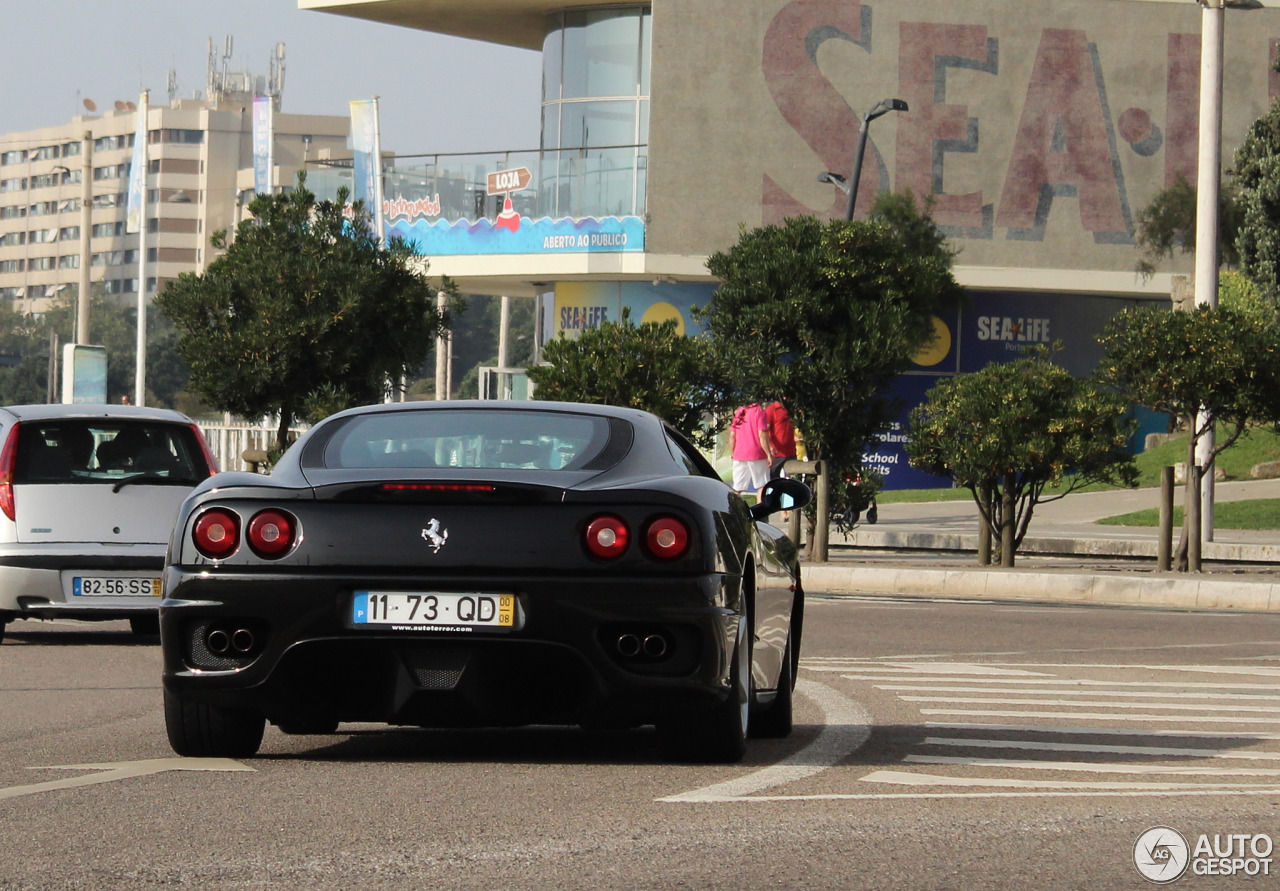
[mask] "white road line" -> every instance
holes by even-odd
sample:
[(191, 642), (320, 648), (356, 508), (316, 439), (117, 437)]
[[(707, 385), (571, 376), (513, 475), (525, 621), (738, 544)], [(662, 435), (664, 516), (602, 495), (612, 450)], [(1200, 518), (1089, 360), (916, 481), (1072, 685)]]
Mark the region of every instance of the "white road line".
[(1126, 663), (1112, 664), (1088, 663), (992, 663), (996, 665), (1015, 666), (1021, 668), (1091, 670), (1110, 669), (1131, 670), (1166, 671), (1172, 672), (1240, 675), (1263, 677), (1280, 677), (1280, 667), (1259, 666), (1255, 667), (1211, 665), (1159, 665)]
[(1206, 712), (1219, 712), (1265, 714), (1280, 714), (1280, 707), (1232, 705), (1212, 705), (1200, 703), (1179, 704), (1173, 703), (1087, 701), (995, 698), (915, 696), (900, 696), (899, 700), (906, 702), (932, 702), (949, 704), (1025, 705), (1110, 708), (1119, 710), (1138, 709), (1192, 710)]
[[(921, 715), (940, 715), (1037, 719), (1092, 720), (1113, 720), (1121, 716), (1127, 720), (1161, 722), (1183, 722), (1192, 720), (1202, 723), (1237, 724), (1280, 724), (1280, 718), (1222, 717), (1191, 715), (1172, 716), (1168, 715), (1099, 713), (991, 711), (955, 709), (920, 709)], [(1086, 728), (1081, 727), (1081, 732), (1086, 732)]]
[(1114, 687), (1164, 688), (1195, 690), (1260, 690), (1273, 691), (1277, 689), (1276, 683), (1228, 683), (1136, 681), (1114, 681), (1061, 677), (1013, 678), (974, 678), (970, 681), (952, 676), (930, 676), (907, 677), (898, 675), (841, 674), (842, 679), (875, 682), (884, 682), (888, 688), (905, 688), (907, 684), (944, 683), (952, 684), (970, 682), (974, 683), (993, 682), (1022, 685), (1068, 685)]
[(859, 801), (977, 799), (1053, 798), (1162, 797), (1201, 797), (1280, 796), (1280, 788), (1268, 787), (1263, 788), (1249, 787), (1232, 789), (1197, 784), (1193, 789), (1159, 788), (1150, 791), (1140, 790), (1110, 791), (1106, 790), (1072, 791), (1033, 789), (1014, 791), (882, 793), (825, 793), (793, 796), (765, 795), (733, 799), (737, 802), (761, 803), (819, 801)]
[(848, 757), (865, 744), (870, 734), (871, 716), (859, 703), (822, 684), (801, 679), (797, 684), (797, 691), (817, 704), (824, 714), (824, 725), (815, 739), (806, 746), (778, 763), (738, 778), (677, 795), (660, 798), (659, 802), (715, 802), (741, 800), (763, 790), (804, 779), (822, 772)]
[(943, 747), (1006, 749), (1037, 751), (1132, 755), (1159, 757), (1192, 757), (1200, 759), (1280, 761), (1280, 753), (1251, 751), (1180, 747), (1140, 746), (1012, 740), (971, 739), (958, 737), (926, 737), (919, 745)]
[(1102, 763), (1022, 760), (952, 756), (907, 755), (903, 762), (912, 763), (1035, 770), (1150, 775), (1255, 777), (1280, 777), (1280, 769), (1255, 768), (1251, 769), (1229, 768), (1193, 768), (1155, 765), (1145, 766)]
[(231, 771), (254, 772), (256, 769), (230, 759), (218, 758), (184, 758), (175, 757), (132, 761), (49, 766), (28, 769), (92, 771), (97, 772), (65, 779), (4, 788), (0, 789), (0, 801), (43, 792), (76, 788), (145, 776), (171, 771)]
[(1000, 679), (1018, 677), (1039, 677), (1050, 678), (1055, 677), (1051, 673), (991, 666), (972, 663), (935, 663), (923, 664), (901, 663), (880, 663), (882, 664), (860, 666), (847, 664), (839, 664), (804, 666), (808, 670), (826, 672), (862, 670), (880, 672), (892, 675), (892, 679), (913, 679), (922, 672), (940, 675), (991, 677)]
[(862, 782), (912, 786), (983, 787), (1058, 790), (1152, 791), (1217, 789), (1224, 790), (1255, 789), (1256, 784), (1216, 783), (1158, 783), (1049, 781), (1008, 778), (965, 778), (887, 770), (882, 770), (860, 777)]
[(923, 727), (936, 730), (1034, 732), (1040, 734), (1082, 736), (1105, 735), (1118, 736), (1223, 739), (1243, 739), (1259, 741), (1280, 740), (1280, 733), (1239, 732), (1221, 731), (1086, 727), (1082, 726), (1062, 726), (1026, 724), (932, 722), (924, 722)]
[(1280, 693), (1226, 693), (1218, 691), (1160, 691), (1133, 689), (1125, 690), (1073, 689), (1036, 689), (1008, 687), (991, 688), (987, 687), (933, 686), (888, 684), (877, 684), (876, 689), (899, 692), (990, 694), (1012, 694), (1032, 696), (1062, 695), (1066, 696), (1132, 697), (1227, 700), (1247, 701), (1252, 700), (1280, 700)]

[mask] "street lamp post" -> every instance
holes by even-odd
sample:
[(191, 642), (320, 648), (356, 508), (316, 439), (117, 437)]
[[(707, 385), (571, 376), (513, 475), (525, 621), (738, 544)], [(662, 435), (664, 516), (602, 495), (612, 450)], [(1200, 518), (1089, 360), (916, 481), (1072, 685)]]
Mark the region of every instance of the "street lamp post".
[(93, 172), (92, 163), (93, 143), (93, 134), (85, 130), (82, 141), (82, 179), (79, 290), (77, 299), (76, 334), (75, 343), (82, 345), (89, 344), (91, 233), (92, 190)]
[(870, 122), (891, 111), (909, 111), (908, 103), (900, 99), (885, 99), (873, 106), (861, 119), (858, 141), (846, 201), (845, 220), (852, 220), (854, 212)]
[[(1263, 6), (1258, 0), (1196, 0), (1201, 6), (1202, 33), (1200, 82), (1195, 265), (1194, 274), (1194, 299), (1197, 304), (1215, 308), (1218, 302), (1218, 252), (1225, 8), (1254, 9)], [(1199, 516), (1202, 541), (1213, 541), (1214, 478), (1209, 462), (1215, 445), (1215, 433), (1211, 425), (1198, 442), (1194, 464), (1208, 471), (1200, 483)], [(1197, 413), (1192, 434), (1207, 422), (1202, 413)]]

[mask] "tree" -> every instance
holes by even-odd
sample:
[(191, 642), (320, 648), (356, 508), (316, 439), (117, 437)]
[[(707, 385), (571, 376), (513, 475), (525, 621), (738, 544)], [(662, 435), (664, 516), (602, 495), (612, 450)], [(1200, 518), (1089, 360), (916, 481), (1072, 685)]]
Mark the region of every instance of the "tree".
[(940, 475), (948, 475), (971, 492), (987, 530), (1001, 543), (1001, 564), (1011, 566), (1038, 504), (1057, 500), (1093, 481), (1136, 485), (1137, 471), (1125, 447), (1136, 425), (1125, 418), (1127, 402), (1095, 380), (1080, 380), (1056, 365), (1043, 352), (1010, 362), (989, 364), (982, 370), (942, 381), (928, 392), (926, 402), (912, 410), (906, 447), (912, 466)]
[(1253, 281), (1261, 297), (1273, 306), (1280, 305), (1280, 106), (1273, 105), (1268, 112), (1252, 124), (1235, 156), (1234, 168), (1240, 192), (1241, 222), (1235, 242), (1240, 258), (1241, 270)]
[(417, 372), (438, 333), (448, 325), (448, 314), (435, 310), (437, 289), (414, 267), (412, 249), (397, 239), (383, 249), (360, 202), (350, 218), (344, 211), (347, 193), (341, 189), (336, 201), (317, 201), (300, 174), (297, 188), (284, 194), (259, 196), (248, 206), (253, 218), (240, 223), (230, 244), (224, 231), (214, 236), (214, 248), (225, 251), (201, 274), (186, 273), (157, 296), (156, 303), (180, 330), (179, 352), (191, 367), (191, 386), (216, 408), (249, 416), (278, 414), (277, 446), (286, 447), (289, 428), (296, 418), (318, 420), (317, 414), (385, 398), (389, 382)]
[(536, 384), (535, 399), (562, 400), (638, 408), (657, 415), (702, 446), (710, 446), (719, 427), (715, 419), (729, 404), (709, 343), (702, 337), (686, 337), (678, 332), (675, 320), (636, 325), (625, 308), (621, 320), (583, 331), (575, 340), (561, 336), (545, 345), (541, 358), (549, 364), (528, 368), (529, 378)]
[[(1140, 253), (1137, 269), (1145, 278), (1154, 275), (1157, 261), (1171, 258), (1177, 253), (1193, 253), (1195, 249), (1197, 198), (1195, 187), (1180, 174), (1174, 183), (1158, 192), (1151, 202), (1137, 214), (1137, 242)], [(1219, 192), (1219, 240), (1220, 260), (1228, 266), (1235, 266), (1241, 261), (1235, 245), (1241, 227), (1243, 212), (1237, 188), (1229, 181)]]
[[(730, 370), (734, 386), (749, 399), (781, 399), (804, 436), (809, 455), (828, 461), (838, 471), (829, 477), (837, 481), (860, 468), (863, 453), (893, 417), (895, 406), (886, 393), (894, 378), (909, 367), (910, 357), (933, 338), (933, 316), (955, 306), (961, 293), (951, 274), (952, 253), (926, 211), (917, 211), (910, 196), (881, 196), (869, 221), (820, 221), (812, 217), (794, 217), (780, 224), (744, 231), (736, 245), (709, 258), (708, 269), (723, 281), (703, 314), (722, 366)], [(833, 514), (843, 509), (833, 497)]]
[[(50, 340), (57, 344), (57, 361), (61, 362), (60, 345), (74, 340), (76, 305), (74, 295), (58, 297), (44, 314), (32, 315), (0, 311), (0, 353), (8, 361), (0, 367), (0, 404), (43, 403), (47, 399)], [(108, 401), (114, 403), (135, 392), (136, 307), (123, 305), (95, 290), (91, 297), (89, 341), (107, 347), (108, 363), (107, 390)], [(175, 353), (176, 329), (153, 309), (149, 309), (147, 335), (147, 404), (172, 407), (179, 392), (185, 385), (189, 372)], [(54, 399), (61, 398), (55, 379)]]
[[(1280, 329), (1264, 315), (1221, 304), (1217, 309), (1201, 305), (1188, 312), (1167, 312), (1143, 306), (1126, 310), (1111, 319), (1100, 341), (1107, 352), (1098, 370), (1102, 378), (1134, 401), (1155, 411), (1170, 413), (1189, 433), (1187, 466), (1194, 469), (1197, 443), (1215, 426), (1226, 434), (1218, 437), (1204, 473), (1212, 473), (1213, 457), (1236, 442), (1251, 421), (1280, 422)], [(1200, 500), (1199, 474), (1187, 473), (1187, 514), (1198, 517)], [(1184, 525), (1182, 550), (1193, 536), (1198, 549), (1200, 531), (1198, 523)]]

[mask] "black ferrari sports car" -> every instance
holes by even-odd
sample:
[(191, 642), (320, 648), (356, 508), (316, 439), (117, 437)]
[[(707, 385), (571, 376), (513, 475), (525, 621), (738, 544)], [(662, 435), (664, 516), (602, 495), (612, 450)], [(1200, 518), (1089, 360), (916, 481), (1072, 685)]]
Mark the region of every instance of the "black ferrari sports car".
[(257, 752), (268, 720), (287, 733), (333, 733), (343, 721), (445, 728), (558, 724), (606, 727), (655, 726), (670, 756), (680, 759), (733, 762), (743, 757), (747, 737), (789, 735), (804, 608), (795, 546), (765, 519), (777, 511), (804, 507), (811, 492), (798, 480), (770, 481), (752, 506), (728, 487), (698, 450), (656, 417), (636, 410), (566, 403), (422, 402), (362, 407), (333, 415), (298, 439), (269, 475), (223, 472), (197, 487), (182, 505), (170, 544), (161, 617), (166, 725), (171, 746), (180, 755), (246, 757)]

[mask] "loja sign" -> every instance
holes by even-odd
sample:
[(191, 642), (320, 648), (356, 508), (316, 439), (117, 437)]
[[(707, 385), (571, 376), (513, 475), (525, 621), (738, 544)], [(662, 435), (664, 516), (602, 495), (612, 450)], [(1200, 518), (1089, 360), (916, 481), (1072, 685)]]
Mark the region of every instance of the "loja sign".
[(487, 194), (491, 196), (522, 190), (528, 186), (532, 178), (531, 172), (526, 167), (519, 167), (500, 171), (492, 172), (487, 175)]

